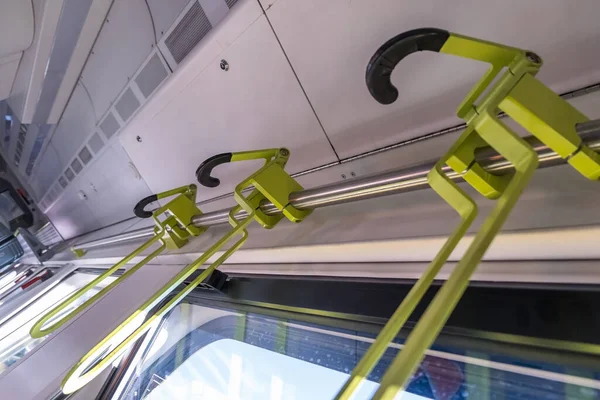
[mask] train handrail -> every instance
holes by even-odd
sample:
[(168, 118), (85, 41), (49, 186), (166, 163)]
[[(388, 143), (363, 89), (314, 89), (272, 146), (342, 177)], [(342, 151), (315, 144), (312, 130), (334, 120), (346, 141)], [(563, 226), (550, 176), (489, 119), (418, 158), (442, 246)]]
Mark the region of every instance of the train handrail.
[[(279, 204), (286, 217), (295, 222), (299, 222), (311, 212), (297, 210), (289, 205), (289, 194), (302, 188), (284, 169), (290, 154), (287, 149), (269, 149), (248, 152), (228, 153), (227, 157), (212, 157), (198, 167), (197, 174), (199, 183), (208, 187), (216, 187), (220, 181), (211, 176), (212, 169), (223, 162), (264, 159), (265, 163), (260, 169), (236, 186), (235, 191), (238, 204), (229, 211), (229, 222), (232, 228), (197, 259), (182, 270), (147, 300), (133, 313), (95, 346), (68, 372), (61, 385), (62, 391), (66, 394), (72, 393), (88, 383), (109, 366), (138, 339), (197, 286), (209, 278), (214, 271), (245, 243), (248, 237), (247, 226), (254, 220), (267, 229), (273, 228), (284, 216), (276, 216), (266, 215), (259, 207), (264, 200), (269, 200)], [(140, 324), (140, 320), (199, 268), (207, 262), (230, 241), (238, 235), (238, 240), (226, 250), (195, 279), (151, 316)], [(235, 215), (243, 209), (249, 214), (241, 220), (236, 219)], [(255, 188), (247, 197), (242, 192), (249, 187)], [(148, 201), (139, 208), (140, 215)]]
[[(391, 83), (390, 77), (398, 63), (408, 55), (423, 50), (445, 53), (489, 63), (491, 66), (458, 108), (457, 115), (466, 121), (467, 127), (460, 137), (428, 174), (428, 184), (461, 216), (461, 221), (427, 269), (402, 302), (367, 351), (336, 396), (336, 399), (349, 399), (375, 366), (417, 305), (476, 216), (478, 208), (469, 195), (443, 173), (443, 168), (450, 167), (482, 195), (497, 202), (495, 207), (482, 225), (462, 258), (419, 320), (382, 378), (374, 399), (392, 399), (404, 388), (423, 357), (426, 350), (431, 346), (460, 299), (485, 252), (500, 229), (538, 166), (537, 155), (530, 145), (499, 120), (498, 115), (501, 110), (530, 132), (590, 180), (598, 180), (600, 176), (600, 156), (582, 142), (576, 131), (576, 126), (590, 120), (537, 80), (535, 76), (542, 64), (541, 58), (534, 53), (433, 28), (424, 28), (403, 33), (387, 42), (376, 51), (367, 66), (366, 81), (370, 93), (381, 104), (392, 104), (400, 93)], [(475, 159), (475, 151), (482, 146), (491, 146), (515, 167), (512, 175), (497, 176), (487, 171)]]

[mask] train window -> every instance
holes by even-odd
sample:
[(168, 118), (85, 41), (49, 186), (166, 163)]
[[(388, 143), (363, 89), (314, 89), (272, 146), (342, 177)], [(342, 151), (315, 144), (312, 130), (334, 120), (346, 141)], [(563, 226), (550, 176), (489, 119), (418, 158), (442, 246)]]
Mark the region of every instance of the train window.
[(8, 189), (0, 193), (0, 214), (3, 219), (8, 222), (18, 217), (23, 216), (24, 212), (18, 204), (16, 203)]
[(1, 306), (18, 296), (22, 293), (40, 284), (44, 281), (50, 278), (53, 274), (50, 269), (35, 265), (19, 265), (10, 269), (0, 283), (0, 306)]
[[(131, 362), (112, 398), (120, 400), (194, 398), (227, 399), (332, 399), (375, 337), (372, 332), (336, 327), (337, 322), (325, 325), (294, 318), (294, 313), (285, 318), (259, 312), (244, 312), (237, 309), (183, 303), (177, 306), (152, 333), (147, 335)], [(514, 359), (504, 354), (469, 351), (463, 347), (431, 348), (405, 391), (395, 398), (412, 399), (521, 398), (563, 399), (568, 398), (598, 398), (600, 385), (598, 372), (567, 370), (561, 366)], [(400, 339), (391, 346), (353, 398), (370, 399), (383, 374), (401, 347)]]
[[(30, 337), (29, 332), (32, 326), (42, 314), (63, 299), (95, 278), (95, 274), (75, 272), (67, 277), (61, 282), (6, 321), (0, 327), (0, 374), (22, 358), (46, 338), (34, 339)], [(114, 277), (110, 277), (83, 296), (48, 323), (51, 323), (81, 304), (115, 279)]]

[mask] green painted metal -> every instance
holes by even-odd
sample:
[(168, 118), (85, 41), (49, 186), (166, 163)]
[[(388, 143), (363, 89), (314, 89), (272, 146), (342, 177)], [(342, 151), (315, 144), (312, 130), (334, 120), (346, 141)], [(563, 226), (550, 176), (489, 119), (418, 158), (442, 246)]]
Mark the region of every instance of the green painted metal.
[[(189, 185), (158, 194), (157, 198), (177, 197), (153, 213), (153, 217), (155, 221), (155, 235), (103, 273), (68, 297), (42, 316), (31, 328), (30, 332), (31, 338), (41, 338), (53, 332), (71, 320), (89, 306), (142, 267), (172, 244), (179, 243), (179, 247), (187, 242), (187, 238), (192, 234), (196, 235), (202, 233), (206, 229), (192, 230), (185, 229), (186, 225), (191, 225), (191, 218), (201, 212), (195, 205), (196, 185)], [(64, 315), (59, 316), (63, 311), (100, 283), (130, 262), (135, 258), (151, 248), (156, 242), (161, 245), (111, 283), (74, 309)], [(164, 220), (160, 219), (163, 213), (171, 215)], [(181, 229), (178, 224), (187, 224)], [(49, 322), (51, 326), (45, 327)]]
[[(417, 282), (384, 327), (338, 394), (336, 399), (349, 399), (374, 367), (413, 311), (458, 243), (463, 237), (477, 214), (476, 203), (441, 171), (447, 165), (485, 197), (496, 200), (496, 206), (484, 222), (466, 252), (409, 335), (403, 348), (387, 370), (373, 399), (392, 399), (403, 389), (446, 322), (468, 285), (469, 280), (487, 249), (499, 231), (538, 166), (536, 154), (527, 143), (497, 118), (501, 109), (567, 160), (581, 173), (591, 179), (599, 179), (600, 156), (582, 144), (575, 132), (575, 125), (588, 119), (534, 78), (541, 65), (541, 59), (533, 53), (472, 38), (451, 34), (440, 52), (491, 63), (491, 67), (458, 108), (457, 115), (466, 121), (467, 127), (460, 137), (429, 173), (428, 180), (431, 187), (459, 214), (461, 221), (423, 275)], [(475, 161), (474, 152), (476, 148), (490, 145), (514, 165), (515, 171), (512, 175), (502, 177), (488, 173)]]
[[(93, 348), (68, 372), (61, 385), (64, 394), (72, 393), (89, 382), (111, 364), (136, 341), (198, 285), (207, 279), (212, 273), (217, 268), (242, 246), (248, 236), (247, 227), (254, 220), (266, 228), (272, 228), (283, 216), (273, 217), (265, 215), (259, 208), (261, 200), (269, 199), (282, 211), (289, 207), (287, 196), (293, 191), (302, 189), (283, 169), (289, 157), (289, 151), (285, 149), (269, 149), (256, 151), (233, 153), (231, 160), (238, 161), (265, 158), (265, 165), (237, 186), (235, 198), (238, 204), (229, 211), (229, 222), (232, 229), (216, 242), (197, 259), (182, 270)], [(159, 208), (154, 214), (156, 222), (165, 225), (164, 231), (173, 233), (172, 237), (181, 240), (187, 240), (186, 234), (190, 234), (191, 218), (199, 214), (188, 212), (188, 201), (193, 203), (192, 194), (195, 199), (195, 187), (190, 186), (185, 197), (180, 195), (176, 204)], [(195, 272), (203, 266), (235, 237), (240, 237), (200, 274), (157, 311), (143, 321), (147, 314)], [(242, 209), (248, 210), (248, 216), (240, 221), (234, 217)], [(163, 221), (159, 221), (158, 215), (170, 210), (172, 215)], [(242, 196), (242, 190), (250, 186), (256, 187), (247, 197)], [(165, 193), (172, 194), (183, 188)], [(302, 211), (302, 216), (311, 213)]]
[[(270, 229), (285, 216), (292, 222), (300, 222), (310, 214), (313, 210), (300, 210), (289, 204), (289, 195), (294, 192), (300, 191), (304, 188), (296, 182), (284, 169), (290, 154), (289, 150), (282, 148), (249, 152), (233, 153), (231, 161), (237, 161), (257, 159), (266, 159), (263, 167), (236, 186), (234, 193), (235, 200), (241, 207), (249, 213), (254, 212), (256, 221), (265, 228)], [(267, 215), (258, 208), (263, 199), (272, 202), (284, 215)], [(246, 198), (242, 192), (249, 187), (256, 187)]]

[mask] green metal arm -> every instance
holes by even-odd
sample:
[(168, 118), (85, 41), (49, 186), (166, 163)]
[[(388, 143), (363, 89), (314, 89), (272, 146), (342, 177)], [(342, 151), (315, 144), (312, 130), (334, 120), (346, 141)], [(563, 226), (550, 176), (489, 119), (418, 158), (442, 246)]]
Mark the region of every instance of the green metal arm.
[[(290, 152), (285, 149), (270, 149), (239, 153), (228, 153), (227, 157), (220, 155), (212, 157), (203, 163), (197, 171), (198, 181), (210, 187), (218, 186), (218, 180), (209, 175), (213, 167), (224, 162), (264, 158), (266, 164), (235, 188), (240, 194), (236, 199), (240, 203), (229, 211), (229, 219), (232, 229), (214, 244), (196, 260), (187, 266), (152, 296), (135, 312), (88, 352), (67, 374), (61, 386), (65, 394), (72, 393), (89, 382), (111, 364), (136, 341), (198, 285), (206, 279), (237, 250), (241, 247), (248, 237), (247, 227), (254, 219), (265, 227), (271, 228), (282, 218), (265, 220), (259, 206), (263, 199), (277, 199), (276, 205), (284, 210), (288, 203), (286, 190), (297, 190), (298, 184), (293, 185), (289, 183), (292, 179), (284, 170)], [(141, 321), (148, 313), (236, 236), (241, 237), (203, 272), (143, 323)], [(241, 196), (241, 189), (252, 185), (256, 187), (247, 198)], [(240, 222), (234, 216), (242, 209), (248, 210), (248, 216)], [(165, 211), (161, 207), (155, 214)]]
[[(167, 248), (171, 242), (184, 243), (189, 235), (190, 229), (185, 227), (191, 223), (191, 217), (201, 213), (195, 205), (196, 185), (182, 187), (158, 194), (159, 198), (164, 198), (177, 195), (177, 197), (164, 206), (155, 211), (153, 215), (156, 225), (154, 236), (103, 273), (68, 297), (42, 316), (31, 328), (30, 333), (31, 338), (41, 338), (55, 331), (67, 323), (92, 304), (137, 271)], [(77, 301), (89, 291), (139, 255), (158, 242), (160, 242), (160, 246), (111, 283), (74, 309), (62, 316), (58, 321), (54, 321), (60, 313)], [(171, 215), (162, 221), (158, 217), (167, 211)], [(205, 231), (194, 228), (194, 234), (199, 234)], [(51, 326), (45, 326), (52, 322)], [(183, 223), (183, 228), (179, 226)]]
[[(428, 175), (429, 185), (460, 214), (462, 220), (423, 275), (414, 286), (378, 336), (336, 397), (340, 399), (349, 399), (375, 366), (391, 342), (397, 335), (474, 219), (477, 212), (476, 204), (441, 171), (444, 166), (449, 166), (485, 197), (496, 200), (496, 205), (481, 227), (464, 255), (411, 332), (403, 347), (383, 377), (373, 399), (393, 399), (405, 386), (417, 367), (428, 347), (432, 344), (462, 296), (474, 271), (531, 178), (538, 164), (536, 155), (529, 145), (500, 121), (497, 116), (501, 109), (564, 158), (583, 175), (594, 180), (600, 178), (600, 156), (582, 144), (575, 131), (575, 125), (588, 119), (533, 77), (541, 66), (541, 59), (533, 53), (430, 28), (403, 33), (382, 46), (368, 64), (367, 84), (374, 97), (383, 104), (394, 102), (398, 92), (389, 80), (392, 70), (407, 55), (420, 50), (437, 51), (490, 63), (491, 67), (459, 107), (457, 115), (467, 121), (467, 129)], [(475, 160), (474, 150), (485, 145), (490, 145), (512, 163), (516, 171), (512, 176), (495, 176), (485, 171)], [(475, 103), (505, 67), (505, 72), (476, 105)]]
[[(144, 304), (94, 347), (68, 372), (61, 385), (62, 391), (66, 394), (72, 393), (87, 384), (109, 366), (138, 339), (146, 332), (198, 285), (202, 282), (232, 254), (243, 245), (249, 235), (245, 228), (254, 220), (254, 215), (250, 215), (239, 223), (205, 252), (202, 256), (182, 270), (155, 294), (147, 300)], [(191, 275), (211, 258), (218, 251), (233, 238), (238, 235), (242, 237), (213, 263), (196, 278), (159, 310), (140, 324), (141, 320), (147, 313), (187, 279)], [(236, 206), (230, 213), (230, 217), (239, 210)], [(103, 359), (94, 364), (99, 357)], [(135, 328), (131, 334), (127, 332)], [(102, 357), (109, 350), (108, 354)]]
[[(203, 162), (196, 171), (198, 181), (203, 185), (209, 187), (219, 186), (220, 181), (216, 178), (211, 176), (212, 170), (217, 166), (224, 163), (260, 159), (264, 159), (265, 163), (262, 168), (237, 185), (234, 191), (234, 198), (241, 207), (249, 213), (254, 212), (256, 220), (265, 228), (270, 229), (281, 220), (284, 216), (294, 222), (300, 222), (310, 214), (313, 210), (299, 210), (289, 204), (289, 195), (293, 192), (300, 191), (304, 189), (283, 170), (290, 156), (289, 150), (284, 148), (275, 149), (230, 153), (224, 153), (211, 157)], [(268, 200), (281, 210), (283, 215), (268, 215), (259, 209), (259, 205), (264, 200)], [(245, 197), (242, 192), (249, 187), (257, 188), (249, 196)]]

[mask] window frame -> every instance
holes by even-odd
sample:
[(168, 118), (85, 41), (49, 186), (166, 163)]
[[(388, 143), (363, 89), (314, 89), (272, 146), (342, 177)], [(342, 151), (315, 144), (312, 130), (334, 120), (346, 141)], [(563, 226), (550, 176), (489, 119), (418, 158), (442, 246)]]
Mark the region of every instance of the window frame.
[[(295, 320), (340, 329), (356, 330), (376, 335), (415, 281), (407, 280), (345, 278), (329, 277), (296, 277), (272, 275), (253, 275), (231, 274), (222, 292), (198, 285), (181, 303), (234, 310), (243, 313), (255, 313), (277, 318)], [(506, 356), (553, 364), (564, 364), (568, 354), (569, 366), (588, 368), (597, 365), (597, 358), (600, 353), (600, 335), (596, 343), (582, 343), (576, 339), (595, 333), (589, 331), (592, 324), (579, 324), (584, 329), (566, 333), (561, 340), (547, 337), (534, 345), (529, 336), (489, 332), (477, 328), (475, 319), (470, 326), (459, 328), (450, 326), (445, 328), (435, 342), (435, 346), (466, 348), (473, 351), (495, 352)], [(587, 285), (509, 284), (498, 284), (483, 282), (473, 282), (463, 297), (475, 304), (480, 297), (495, 290), (506, 302), (502, 305), (509, 310), (507, 314), (515, 314), (519, 308), (533, 312), (540, 302), (549, 296), (563, 299), (569, 295), (584, 301), (589, 306), (600, 303), (600, 288)], [(107, 400), (112, 398), (135, 358), (144, 357), (151, 346), (147, 345), (142, 354), (138, 354), (148, 334), (152, 335), (146, 343), (151, 344), (170, 314), (166, 314), (153, 332), (143, 335), (124, 356), (118, 366), (113, 367), (95, 400)], [(420, 316), (426, 306), (422, 306), (416, 310), (398, 336), (401, 340), (406, 337), (414, 324), (415, 316)], [(347, 297), (356, 294), (357, 290), (374, 295), (362, 296), (353, 311), (349, 312)], [(575, 320), (583, 320), (581, 313), (573, 310), (582, 303), (569, 302), (564, 312), (573, 316)], [(540, 320), (528, 327), (530, 332), (546, 333), (545, 322)], [(426, 303), (433, 297), (443, 282), (436, 282), (424, 297)], [(324, 296), (306, 296), (301, 294), (308, 288)], [(156, 311), (173, 297), (181, 287), (156, 306)], [(196, 271), (182, 286), (192, 281), (202, 271)], [(470, 310), (457, 307), (456, 313), (468, 314)], [(509, 327), (519, 323), (518, 315), (514, 321), (508, 321)], [(575, 351), (585, 348), (589, 353)], [(564, 351), (565, 347), (574, 351)]]

